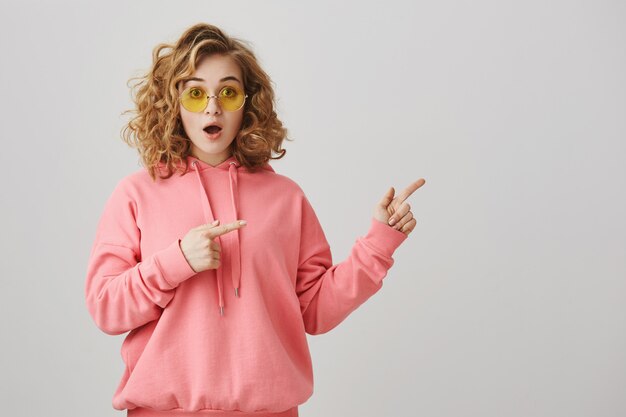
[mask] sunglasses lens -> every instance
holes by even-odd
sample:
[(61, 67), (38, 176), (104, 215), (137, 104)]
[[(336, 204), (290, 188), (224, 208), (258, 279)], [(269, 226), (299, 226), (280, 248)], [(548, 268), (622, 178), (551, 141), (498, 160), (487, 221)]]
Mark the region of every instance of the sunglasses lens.
[(206, 106), (207, 102), (206, 97), (206, 93), (202, 89), (195, 87), (191, 87), (185, 91), (181, 97), (181, 103), (188, 111), (195, 112), (199, 112), (203, 111)]
[[(188, 111), (195, 112), (201, 112), (207, 107), (207, 94), (202, 88), (196, 87), (190, 87), (181, 95), (181, 103)], [(235, 111), (241, 108), (245, 99), (245, 95), (242, 90), (234, 86), (226, 86), (219, 92), (218, 99), (222, 108), (227, 111)]]
[(245, 98), (243, 92), (239, 88), (232, 86), (227, 86), (220, 91), (219, 95), (219, 99), (220, 103), (224, 110), (229, 111), (234, 111), (239, 109), (243, 104)]

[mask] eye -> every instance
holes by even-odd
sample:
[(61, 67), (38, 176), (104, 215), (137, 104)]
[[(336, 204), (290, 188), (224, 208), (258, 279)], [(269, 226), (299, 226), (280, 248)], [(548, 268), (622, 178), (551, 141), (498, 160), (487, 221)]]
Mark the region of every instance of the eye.
[(200, 98), (202, 97), (204, 93), (203, 90), (202, 90), (198, 88), (191, 88), (189, 94), (191, 98)]
[(221, 95), (227, 98), (231, 98), (237, 96), (238, 92), (238, 90), (232, 87), (226, 87), (221, 90)]

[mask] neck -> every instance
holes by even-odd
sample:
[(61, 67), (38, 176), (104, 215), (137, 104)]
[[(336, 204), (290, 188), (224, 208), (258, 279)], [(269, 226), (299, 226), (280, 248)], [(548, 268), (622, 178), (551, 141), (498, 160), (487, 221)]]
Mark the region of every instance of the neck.
[(230, 148), (219, 154), (211, 154), (200, 151), (196, 149), (192, 150), (192, 155), (197, 158), (206, 163), (214, 167), (219, 165), (231, 157), (232, 155)]

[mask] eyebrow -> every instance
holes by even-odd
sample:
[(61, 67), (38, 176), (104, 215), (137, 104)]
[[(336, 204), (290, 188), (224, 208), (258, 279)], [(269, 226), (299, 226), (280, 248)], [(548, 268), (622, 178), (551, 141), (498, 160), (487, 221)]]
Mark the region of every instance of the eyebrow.
[[(199, 81), (204, 82), (205, 80), (201, 78), (195, 77), (189, 77), (184, 80), (183, 85), (183, 86), (187, 84), (187, 82), (194, 81)], [(228, 76), (219, 80), (221, 84), (221, 82), (232, 80), (236, 81), (242, 84), (240, 80), (234, 76)]]

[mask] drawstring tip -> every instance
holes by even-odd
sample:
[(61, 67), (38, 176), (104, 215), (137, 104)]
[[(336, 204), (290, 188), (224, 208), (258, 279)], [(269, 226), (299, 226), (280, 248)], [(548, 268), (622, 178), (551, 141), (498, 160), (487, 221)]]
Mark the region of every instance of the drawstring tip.
[(238, 297), (239, 297), (239, 290), (237, 286), (235, 289), (235, 296)]
[(220, 306), (220, 315), (223, 316), (224, 314), (223, 315), (224, 307), (222, 306)]

